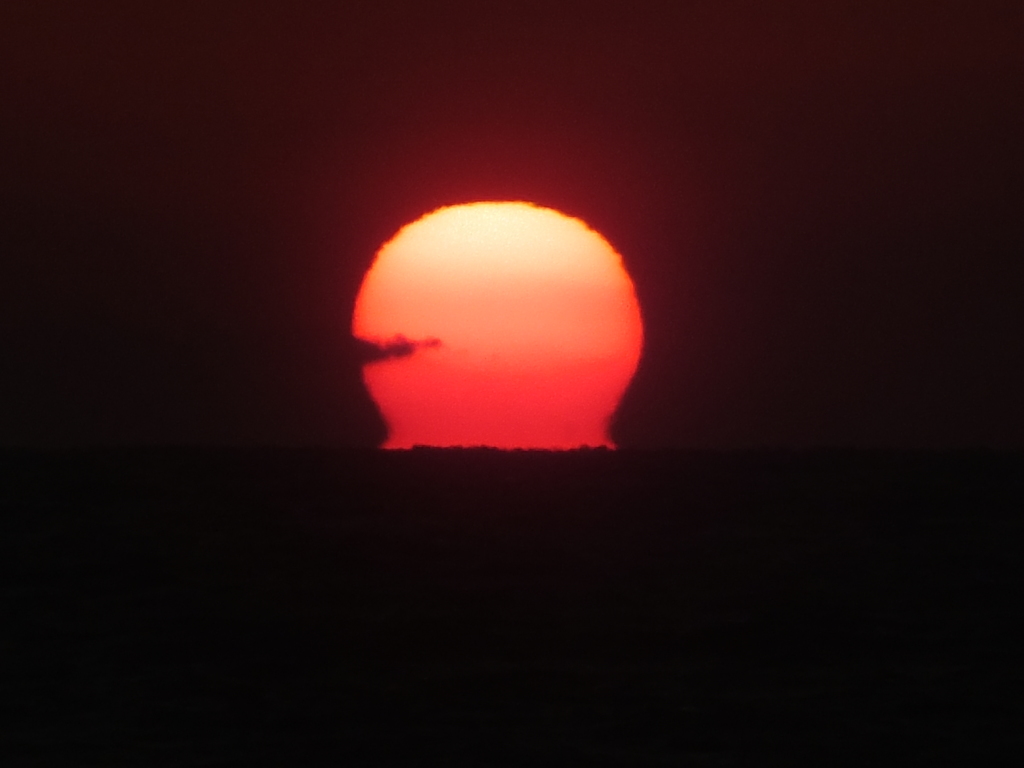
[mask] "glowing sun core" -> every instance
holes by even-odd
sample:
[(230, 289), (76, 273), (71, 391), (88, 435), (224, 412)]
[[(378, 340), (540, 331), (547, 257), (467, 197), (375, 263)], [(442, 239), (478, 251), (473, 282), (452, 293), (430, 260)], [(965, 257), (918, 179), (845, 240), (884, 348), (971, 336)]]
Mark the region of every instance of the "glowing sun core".
[(352, 325), (353, 335), (378, 345), (382, 355), (364, 366), (364, 379), (390, 430), (385, 447), (400, 448), (417, 445), (563, 449), (584, 446), (610, 446), (607, 424), (637, 366), (642, 344), (642, 323), (633, 287), (619, 256), (603, 238), (579, 220), (525, 202), (482, 202), (441, 208), (402, 228), (377, 254), (357, 297)]

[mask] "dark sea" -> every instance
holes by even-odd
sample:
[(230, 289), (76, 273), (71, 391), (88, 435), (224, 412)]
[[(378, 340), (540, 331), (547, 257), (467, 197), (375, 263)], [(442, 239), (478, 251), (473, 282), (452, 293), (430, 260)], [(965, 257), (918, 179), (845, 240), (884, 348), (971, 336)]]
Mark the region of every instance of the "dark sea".
[(563, 453), (417, 449), (403, 452), (261, 449), (126, 449), (0, 452), (0, 764), (7, 766), (665, 766), (812, 766), (1024, 765), (1024, 453), (840, 451), (654, 452), (588, 450)]

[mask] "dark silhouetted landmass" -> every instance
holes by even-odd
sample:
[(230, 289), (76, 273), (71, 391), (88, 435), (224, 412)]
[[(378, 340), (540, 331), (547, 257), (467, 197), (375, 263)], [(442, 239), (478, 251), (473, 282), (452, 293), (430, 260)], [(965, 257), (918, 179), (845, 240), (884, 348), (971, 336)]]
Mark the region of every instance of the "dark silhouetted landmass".
[(3, 752), (8, 765), (190, 766), (861, 765), (985, 764), (1024, 756), (1021, 626), (1024, 615), (1024, 455), (1009, 453), (786, 452), (700, 453), (583, 451), (562, 453), (422, 449), (404, 452), (306, 450), (128, 449), (0, 454)]

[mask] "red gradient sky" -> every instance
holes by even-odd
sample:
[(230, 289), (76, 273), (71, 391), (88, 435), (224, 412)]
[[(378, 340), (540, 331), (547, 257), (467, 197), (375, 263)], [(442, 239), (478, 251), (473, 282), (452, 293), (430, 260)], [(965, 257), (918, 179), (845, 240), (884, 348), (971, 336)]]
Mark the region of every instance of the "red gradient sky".
[(352, 311), (363, 278), (381, 244), (427, 211), (472, 200), (528, 200), (586, 221), (621, 253), (644, 314), (644, 356), (610, 424), (613, 442), (626, 446), (1024, 446), (1024, 216), (1023, 5), (1018, 2), (644, 2), (376, 2), (12, 2), (0, 3), (0, 444), (135, 443), (377, 444), (386, 438), (385, 424), (362, 379), (366, 350), (350, 337)]

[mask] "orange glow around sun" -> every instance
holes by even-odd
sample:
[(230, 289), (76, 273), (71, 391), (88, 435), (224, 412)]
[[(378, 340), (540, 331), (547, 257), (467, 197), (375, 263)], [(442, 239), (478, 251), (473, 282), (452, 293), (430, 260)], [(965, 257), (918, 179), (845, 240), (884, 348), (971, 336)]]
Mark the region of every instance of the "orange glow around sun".
[(614, 447), (607, 433), (609, 421), (638, 364), (642, 343), (642, 322), (632, 283), (619, 256), (604, 238), (580, 221), (553, 210), (522, 202), (480, 202), (441, 208), (404, 227), (379, 250), (357, 296), (352, 327), (354, 336), (377, 345), (381, 355), (364, 366), (364, 380), (390, 429), (385, 448), (407, 448), (415, 445), (563, 449), (585, 446)]

